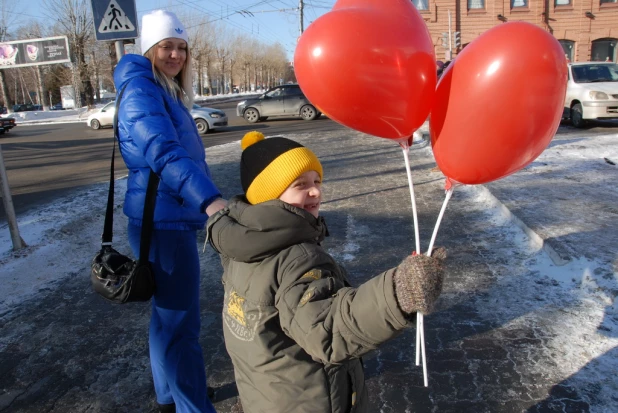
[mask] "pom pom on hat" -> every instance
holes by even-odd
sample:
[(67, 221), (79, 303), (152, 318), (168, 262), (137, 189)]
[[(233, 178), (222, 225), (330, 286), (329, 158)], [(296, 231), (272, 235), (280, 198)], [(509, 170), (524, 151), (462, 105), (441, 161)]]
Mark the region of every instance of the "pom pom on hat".
[(163, 10), (156, 10), (147, 14), (142, 17), (140, 40), (142, 54), (144, 54), (153, 46), (162, 40), (169, 38), (176, 38), (184, 40), (188, 43), (188, 35), (186, 29), (174, 13)]
[(241, 183), (247, 199), (252, 205), (278, 198), (288, 187), (293, 182), (302, 174), (309, 171), (316, 171), (322, 180), (323, 172), (321, 163), (312, 151), (295, 141), (281, 137), (274, 137), (266, 139), (261, 132), (254, 131), (246, 133), (241, 142), (242, 151), (240, 168), (241, 178)]
[(260, 132), (256, 131), (252, 131), (245, 134), (241, 141), (241, 146), (242, 150), (244, 150), (248, 147), (260, 141), (265, 139), (265, 136)]

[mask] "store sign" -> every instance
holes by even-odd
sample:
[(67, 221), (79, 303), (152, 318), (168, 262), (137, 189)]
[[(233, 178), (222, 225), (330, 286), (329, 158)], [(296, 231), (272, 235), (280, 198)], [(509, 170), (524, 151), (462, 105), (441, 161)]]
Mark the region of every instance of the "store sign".
[(0, 43), (0, 69), (8, 68), (12, 68), (70, 62), (69, 48), (67, 36), (20, 40)]

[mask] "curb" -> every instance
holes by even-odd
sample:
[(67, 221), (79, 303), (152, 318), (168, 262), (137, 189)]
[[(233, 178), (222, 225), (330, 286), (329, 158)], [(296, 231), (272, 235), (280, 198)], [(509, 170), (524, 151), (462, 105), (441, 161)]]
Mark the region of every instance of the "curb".
[(563, 249), (558, 245), (552, 247), (551, 242), (547, 241), (540, 235), (532, 229), (517, 216), (499, 199), (484, 185), (477, 185), (477, 186), (494, 204), (500, 208), (502, 213), (512, 222), (520, 228), (533, 243), (537, 247), (545, 251), (556, 266), (563, 266), (571, 262), (572, 258), (565, 253), (560, 253), (555, 249)]
[[(498, 198), (493, 194), (489, 188), (484, 185), (474, 185), (481, 191), (496, 205), (507, 218), (522, 230), (538, 249), (543, 249), (548, 255), (552, 261), (557, 266), (564, 266), (573, 260), (565, 250), (556, 242), (552, 240), (546, 240), (527, 225), (517, 216)], [(426, 142), (422, 147), (432, 144), (431, 143), (428, 124), (427, 122), (416, 131), (422, 133), (422, 141)]]
[(40, 125), (43, 124), (58, 124), (77, 123), (86, 123), (86, 120), (74, 120), (58, 121), (40, 120), (35, 120), (33, 121), (28, 121), (16, 122), (16, 126)]

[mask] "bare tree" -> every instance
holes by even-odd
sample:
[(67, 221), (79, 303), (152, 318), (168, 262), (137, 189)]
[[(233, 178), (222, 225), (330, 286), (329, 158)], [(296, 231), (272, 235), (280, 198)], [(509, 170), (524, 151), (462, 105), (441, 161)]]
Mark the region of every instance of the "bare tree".
[(88, 53), (88, 43), (91, 38), (93, 31), (93, 19), (91, 13), (90, 2), (85, 0), (43, 0), (44, 6), (51, 21), (57, 21), (61, 32), (68, 37), (70, 46), (73, 75), (73, 84), (75, 91), (75, 104), (77, 108), (82, 106), (81, 96), (82, 90), (87, 104), (91, 108), (94, 104), (94, 91), (88, 75), (88, 67), (86, 60)]
[(244, 34), (237, 37), (234, 46), (234, 51), (236, 59), (235, 70), (234, 76), (238, 79), (238, 84), (242, 91), (247, 91), (251, 90), (250, 70), (252, 58), (253, 57), (257, 41)]
[(215, 32), (215, 35), (212, 41), (214, 47), (215, 63), (215, 75), (217, 79), (217, 86), (218, 94), (226, 93), (226, 73), (228, 62), (231, 52), (232, 36), (229, 30), (225, 30), (221, 25)]
[[(18, 69), (24, 77), (23, 73), (27, 73), (28, 78), (32, 79), (32, 82), (27, 82), (26, 87), (28, 91), (33, 90), (37, 90), (37, 103), (43, 106), (43, 110), (48, 110), (49, 106), (46, 87), (44, 83), (44, 78), (42, 66), (38, 65)], [(31, 21), (18, 28), (16, 32), (19, 39), (24, 39), (41, 38), (45, 36), (45, 33), (39, 22), (35, 21)]]
[(287, 68), (287, 62), (285, 48), (279, 43), (266, 46), (265, 53), (265, 57), (264, 59), (268, 76), (268, 81), (269, 87), (280, 84), (285, 77)]
[[(102, 90), (114, 92), (115, 88), (113, 80), (113, 70), (117, 61), (115, 51), (115, 46), (113, 42), (97, 42), (92, 39), (87, 43), (87, 51), (88, 75), (95, 93), (96, 101), (100, 102), (102, 97), (99, 92)], [(111, 52), (113, 49), (113, 55)]]
[(197, 91), (197, 94), (202, 95), (205, 87), (204, 82), (205, 78), (208, 85), (209, 91), (212, 92), (212, 85), (210, 82), (210, 71), (213, 63), (214, 49), (212, 40), (216, 27), (208, 22), (208, 18), (204, 15), (200, 15), (200, 17), (187, 19), (187, 24), (189, 35), (189, 43), (194, 66)]

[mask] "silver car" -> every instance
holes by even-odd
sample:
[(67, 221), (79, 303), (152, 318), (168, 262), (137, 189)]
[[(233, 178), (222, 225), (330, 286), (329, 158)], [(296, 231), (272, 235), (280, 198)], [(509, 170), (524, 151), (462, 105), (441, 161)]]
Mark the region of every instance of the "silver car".
[(305, 120), (314, 120), (322, 114), (317, 110), (315, 106), (308, 101), (298, 84), (287, 84), (273, 88), (256, 98), (251, 98), (240, 102), (237, 106), (237, 116), (242, 117), (249, 123), (253, 123), (266, 120), (269, 116), (287, 116), (300, 117)]
[(199, 134), (207, 134), (210, 130), (228, 126), (228, 117), (224, 111), (207, 107), (201, 107), (194, 103), (191, 114), (196, 124)]
[[(228, 118), (224, 111), (207, 107), (201, 107), (195, 103), (190, 112), (196, 124), (199, 134), (207, 134), (210, 130), (226, 126), (228, 125)], [(98, 111), (88, 116), (87, 123), (91, 128), (96, 130), (106, 126), (112, 126), (115, 112), (115, 100), (104, 106)]]

